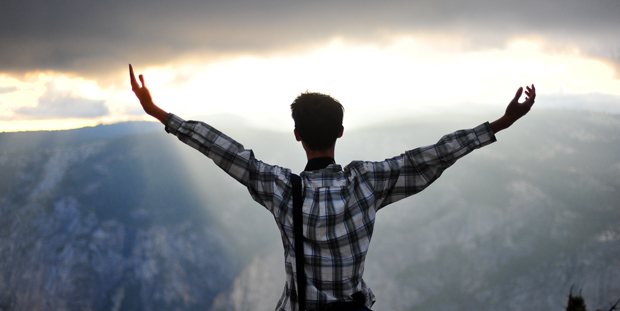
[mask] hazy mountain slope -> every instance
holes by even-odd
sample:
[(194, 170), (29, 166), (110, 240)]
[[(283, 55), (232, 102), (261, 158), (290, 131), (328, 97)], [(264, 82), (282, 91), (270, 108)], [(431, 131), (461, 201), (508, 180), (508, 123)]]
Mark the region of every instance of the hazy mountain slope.
[(618, 191), (620, 185), (620, 118), (608, 115), (552, 111), (536, 111), (505, 132), (498, 133), (498, 143), (473, 153), (448, 170), (437, 182), (424, 192), (387, 209), (379, 216), (373, 248), (369, 257), (368, 276), (388, 280), (379, 282), (378, 295), (389, 299), (378, 301), (378, 309), (413, 310), (561, 310), (571, 285), (583, 287), (583, 292), (591, 308), (602, 307), (609, 301), (620, 297), (620, 198)]
[[(226, 238), (214, 223), (209, 223), (207, 209), (188, 188), (181, 187), (185, 171), (166, 146), (171, 142), (164, 134), (143, 134), (143, 135), (94, 140), (66, 139), (57, 148), (42, 142), (43, 148), (32, 148), (26, 151), (10, 151), (3, 144), (0, 159), (2, 178), (0, 188), (0, 310), (159, 310), (163, 309), (202, 310), (211, 305), (218, 292), (228, 287), (236, 272), (236, 262)], [(67, 133), (43, 133), (53, 138)]]
[[(592, 309), (606, 306), (609, 301), (620, 298), (620, 197), (617, 191), (620, 185), (620, 117), (611, 115), (537, 110), (509, 130), (498, 134), (498, 142), (475, 152), (455, 164), (433, 185), (423, 192), (386, 208), (379, 213), (374, 238), (368, 258), (365, 278), (377, 295), (376, 310), (561, 310), (571, 286), (583, 288), (583, 294)], [(348, 132), (338, 144), (336, 159), (343, 164), (354, 159), (380, 160), (400, 153), (410, 147), (431, 144), (443, 134), (456, 129), (477, 125), (484, 117), (449, 116), (434, 123), (422, 119), (377, 126), (373, 129)], [(269, 280), (257, 280), (254, 286), (240, 285), (258, 272), (281, 264), (276, 231), (273, 250), (279, 253), (258, 253), (236, 282), (238, 292), (242, 287), (248, 292), (234, 310), (252, 310), (251, 305), (263, 305), (265, 297), (251, 294), (265, 289)], [(259, 223), (274, 227), (268, 216), (256, 215), (243, 221), (249, 225)], [(276, 294), (268, 298), (277, 301), (283, 282), (272, 279), (271, 288)], [(266, 149), (256, 153), (259, 158), (274, 158)], [(222, 193), (223, 188), (216, 188), (213, 193)], [(253, 212), (252, 203), (248, 202), (248, 211)]]
[[(285, 283), (280, 237), (270, 213), (250, 199), (247, 191), (215, 166), (210, 160), (165, 134), (161, 126), (156, 134), (116, 135), (96, 139), (66, 140), (56, 148), (51, 137), (24, 148), (8, 148), (6, 142), (16, 139), (0, 133), (0, 309), (15, 310), (63, 309), (132, 310), (178, 309), (225, 310), (273, 310)], [(591, 113), (536, 110), (512, 128), (498, 134), (498, 142), (460, 160), (426, 191), (380, 210), (364, 277), (377, 296), (376, 310), (562, 310), (571, 286), (581, 287), (590, 309), (602, 308), (620, 296), (620, 116)], [(474, 126), (488, 118), (462, 115), (430, 120), (422, 118), (375, 126), (366, 130), (347, 131), (337, 145), (336, 160), (343, 165), (354, 159), (381, 160), (414, 147), (430, 144), (452, 130)], [(254, 151), (259, 160), (301, 171), (306, 162), (303, 151), (290, 133), (238, 130), (222, 129)]]

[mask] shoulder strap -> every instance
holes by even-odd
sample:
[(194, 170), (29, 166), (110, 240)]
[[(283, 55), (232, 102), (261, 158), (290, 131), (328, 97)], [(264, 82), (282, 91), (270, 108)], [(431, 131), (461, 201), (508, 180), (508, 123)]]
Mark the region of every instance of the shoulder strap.
[(297, 294), (299, 310), (305, 310), (306, 290), (306, 279), (304, 267), (303, 236), (302, 194), (302, 185), (300, 176), (291, 173), (291, 178), (293, 197), (293, 222), (295, 241), (295, 254), (296, 260), (297, 282)]

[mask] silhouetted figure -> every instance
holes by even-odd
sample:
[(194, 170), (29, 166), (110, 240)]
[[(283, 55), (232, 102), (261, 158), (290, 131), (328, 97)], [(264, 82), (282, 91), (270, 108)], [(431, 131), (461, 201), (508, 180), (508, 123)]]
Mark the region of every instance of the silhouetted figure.
[[(305, 150), (308, 161), (304, 171), (300, 174), (303, 217), (303, 253), (305, 277), (305, 310), (369, 310), (376, 298), (362, 278), (365, 258), (373, 232), (376, 212), (385, 206), (425, 189), (458, 159), (476, 149), (494, 142), (496, 133), (509, 127), (528, 112), (534, 103), (536, 93), (533, 85), (526, 88), (527, 99), (522, 103), (518, 103), (524, 88), (519, 88), (502, 117), (491, 123), (486, 122), (472, 129), (458, 131), (443, 137), (436, 144), (407, 151), (396, 157), (378, 162), (354, 161), (343, 168), (334, 161), (335, 141), (343, 135), (343, 106), (329, 95), (314, 93), (304, 93), (298, 96), (290, 107), (295, 124), (294, 134)], [(275, 310), (299, 310), (295, 245), (295, 236), (293, 228), (293, 175), (289, 169), (267, 164), (256, 159), (252, 151), (205, 123), (184, 120), (159, 108), (153, 101), (141, 74), (139, 86), (130, 64), (131, 86), (146, 113), (164, 123), (166, 131), (207, 156), (232, 177), (247, 187), (253, 199), (268, 209), (273, 215), (280, 230), (285, 253), (286, 285)]]

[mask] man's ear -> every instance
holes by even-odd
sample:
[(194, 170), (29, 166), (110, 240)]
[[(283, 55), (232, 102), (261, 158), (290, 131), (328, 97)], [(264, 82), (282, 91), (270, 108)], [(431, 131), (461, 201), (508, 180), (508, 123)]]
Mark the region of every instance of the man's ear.
[(344, 129), (343, 125), (341, 129), (341, 130), (338, 136), (338, 138), (341, 138), (343, 135)]
[(301, 141), (301, 138), (298, 133), (296, 129), (294, 129), (294, 134), (297, 141)]

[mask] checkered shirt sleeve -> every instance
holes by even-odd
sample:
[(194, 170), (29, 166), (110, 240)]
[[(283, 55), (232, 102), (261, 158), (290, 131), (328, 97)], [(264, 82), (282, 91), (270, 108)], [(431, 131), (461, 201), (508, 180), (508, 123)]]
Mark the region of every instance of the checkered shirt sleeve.
[(474, 150), (497, 141), (490, 125), (487, 121), (473, 129), (459, 131), (443, 136), (436, 144), (407, 151), (399, 156), (379, 162), (365, 162), (364, 168), (368, 173), (368, 178), (373, 187), (378, 209), (409, 196), (422, 191), (442, 175), (443, 171), (453, 165), (456, 161)]
[(181, 141), (212, 159), (216, 165), (242, 184), (247, 187), (253, 199), (273, 212), (274, 204), (286, 204), (286, 198), (291, 198), (290, 175), (290, 169), (269, 165), (255, 159), (253, 152), (242, 145), (206, 123), (194, 121), (186, 121), (173, 114), (168, 114), (166, 119), (165, 128), (167, 132), (176, 136)]

